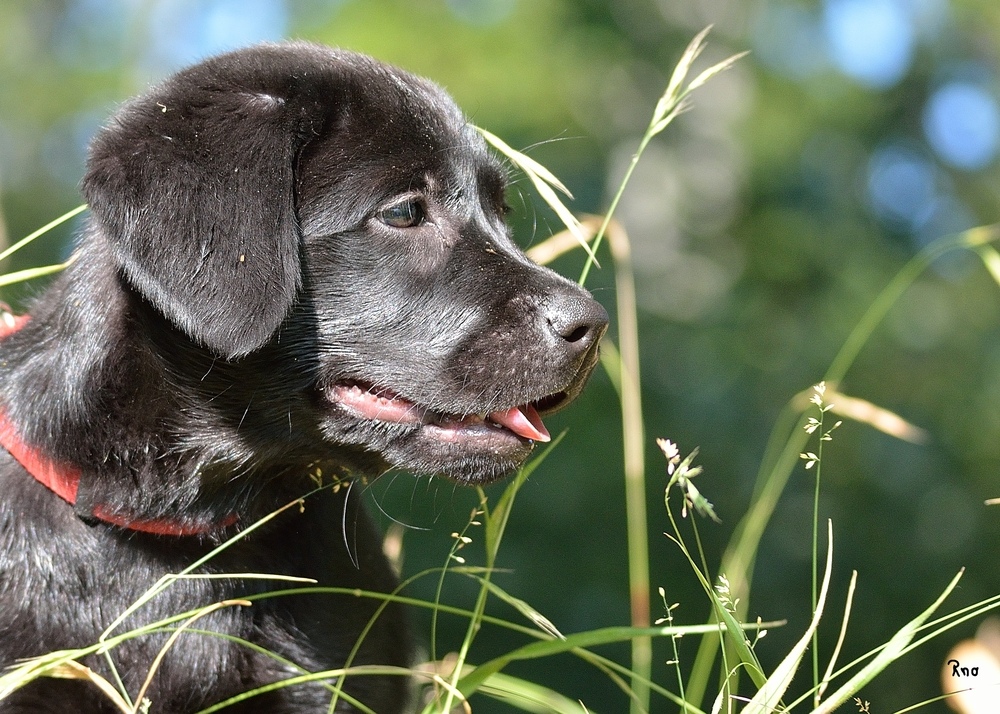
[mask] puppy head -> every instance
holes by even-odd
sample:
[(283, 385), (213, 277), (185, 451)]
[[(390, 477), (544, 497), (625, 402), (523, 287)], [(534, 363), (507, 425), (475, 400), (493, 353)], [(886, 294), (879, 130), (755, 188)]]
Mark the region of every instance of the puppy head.
[(597, 360), (597, 345), (608, 321), (605, 311), (580, 287), (530, 262), (512, 242), (504, 222), (505, 175), (450, 98), (435, 85), (363, 56), (304, 44), (262, 46), (221, 56), (180, 73), (147, 95), (127, 104), (94, 143), (84, 189), (102, 236), (108, 242), (126, 281), (188, 340), (231, 362), (262, 351), (290, 357), (309, 352), (310, 416), (328, 444), (315, 444), (316, 456), (339, 445), (376, 455), (379, 463), (476, 482), (495, 480), (520, 466), (536, 440), (548, 438), (540, 416), (563, 406), (578, 394)]

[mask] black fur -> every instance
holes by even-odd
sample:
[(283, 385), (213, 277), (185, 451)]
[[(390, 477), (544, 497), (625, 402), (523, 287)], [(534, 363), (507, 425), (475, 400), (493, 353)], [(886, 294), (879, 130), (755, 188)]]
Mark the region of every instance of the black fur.
[[(453, 103), (436, 85), (363, 56), (306, 44), (260, 46), (218, 57), (185, 70), (122, 108), (94, 141), (82, 189), (92, 210), (72, 265), (33, 306), (29, 323), (0, 342), (0, 405), (27, 445), (83, 472), (75, 509), (32, 478), (9, 453), (0, 450), (0, 666), (54, 650), (91, 645), (109, 623), (166, 572), (178, 572), (237, 530), (309, 490), (317, 467), (326, 477), (376, 475), (391, 467), (478, 483), (508, 475), (527, 458), (532, 442), (479, 417), (532, 402), (544, 414), (576, 396), (593, 366), (607, 314), (578, 286), (527, 260), (511, 241), (503, 220), (504, 175)], [(321, 585), (388, 592), (396, 583), (377, 534), (349, 488), (329, 489), (288, 511), (199, 569), (206, 573), (272, 573), (314, 578)], [(339, 668), (379, 603), (371, 598), (317, 593), (264, 599), (215, 612), (196, 626), (250, 640), (311, 671)], [(190, 632), (169, 651), (147, 694), (155, 712), (192, 712), (243, 691), (301, 672), (229, 640)], [(126, 623), (126, 628), (219, 601), (285, 589), (289, 584), (233, 578), (179, 581)], [(89, 683), (41, 680), (0, 702), (0, 712), (113, 712)], [(369, 631), (353, 664), (409, 665), (410, 648), (401, 611), (392, 605)], [(236, 513), (240, 524), (201, 536), (162, 536), (122, 529), (94, 517), (97, 505), (140, 519), (167, 519), (182, 524), (219, 523)], [(250, 700), (233, 712), (327, 712), (331, 693), (319, 685), (302, 685)], [(403, 677), (351, 676), (344, 690), (380, 714), (401, 711), (408, 686)], [(133, 697), (167, 634), (134, 639), (111, 653)], [(374, 403), (412, 404), (415, 417), (384, 420), (351, 410), (351, 393)], [(85, 663), (110, 677), (102, 657)]]

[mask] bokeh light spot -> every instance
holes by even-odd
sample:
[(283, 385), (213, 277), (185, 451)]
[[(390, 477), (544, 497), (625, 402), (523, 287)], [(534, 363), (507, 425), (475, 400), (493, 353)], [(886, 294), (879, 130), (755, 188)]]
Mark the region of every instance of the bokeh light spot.
[(162, 71), (168, 71), (215, 54), (262, 41), (279, 41), (286, 35), (289, 19), (286, 4), (283, 0), (210, 0), (206, 2), (195, 2), (191, 0), (158, 0), (149, 15), (149, 28), (150, 40), (146, 60), (148, 65)]
[(753, 35), (754, 54), (775, 71), (795, 79), (805, 79), (828, 66), (822, 27), (815, 13), (798, 5), (767, 4), (754, 26)]
[(868, 165), (867, 186), (868, 198), (875, 213), (887, 223), (913, 232), (924, 226), (933, 214), (937, 195), (937, 183), (936, 168), (928, 158), (919, 152), (906, 146), (892, 144), (878, 149), (871, 158)]
[(128, 26), (135, 9), (134, 4), (124, 0), (74, 0), (69, 2), (55, 24), (53, 48), (55, 56), (67, 66), (95, 71), (105, 71), (113, 68), (124, 60)]
[(995, 98), (981, 87), (967, 82), (951, 82), (936, 90), (929, 99), (924, 114), (924, 130), (931, 147), (945, 162), (960, 169), (973, 170), (984, 167), (995, 158), (1000, 142), (1000, 113)]
[(907, 73), (912, 60), (915, 41), (915, 31), (913, 20), (900, 4), (891, 0), (827, 0), (824, 9), (824, 26), (832, 60), (842, 72), (864, 84), (877, 88), (884, 88), (894, 85)]

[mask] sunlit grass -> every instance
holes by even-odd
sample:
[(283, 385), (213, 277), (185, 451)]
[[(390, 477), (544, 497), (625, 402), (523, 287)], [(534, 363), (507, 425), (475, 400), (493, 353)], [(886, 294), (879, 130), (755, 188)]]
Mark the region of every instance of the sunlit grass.
[[(38, 229), (14, 244), (0, 252), (0, 262), (55, 228), (70, 220), (86, 210), (87, 206), (83, 204), (73, 209)], [(0, 287), (46, 276), (59, 272), (69, 266), (73, 261), (72, 257), (63, 263), (11, 272), (0, 276)]]

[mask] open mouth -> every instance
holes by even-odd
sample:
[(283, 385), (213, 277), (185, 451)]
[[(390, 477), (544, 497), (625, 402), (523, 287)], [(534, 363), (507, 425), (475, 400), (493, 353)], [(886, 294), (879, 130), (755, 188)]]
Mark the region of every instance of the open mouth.
[(565, 392), (559, 392), (529, 403), (484, 413), (454, 414), (437, 412), (417, 404), (388, 389), (360, 382), (337, 383), (326, 390), (327, 398), (361, 419), (393, 424), (418, 425), (425, 427), (435, 440), (451, 443), (460, 443), (509, 434), (523, 440), (549, 442), (551, 438), (539, 413), (553, 411), (570, 399)]

